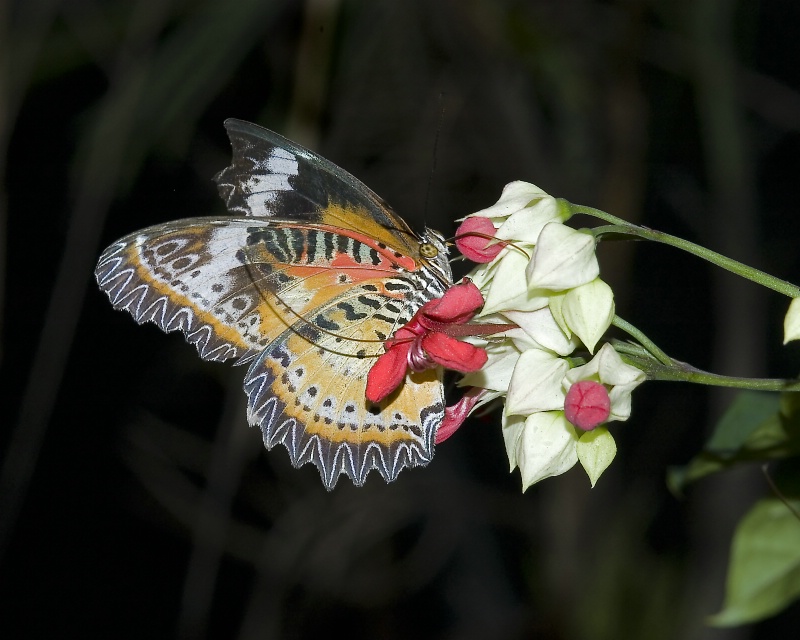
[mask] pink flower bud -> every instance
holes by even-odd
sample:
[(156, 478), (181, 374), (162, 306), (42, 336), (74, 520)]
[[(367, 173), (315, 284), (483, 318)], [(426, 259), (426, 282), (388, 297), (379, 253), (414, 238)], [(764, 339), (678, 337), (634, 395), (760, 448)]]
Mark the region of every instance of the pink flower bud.
[(474, 262), (481, 263), (487, 263), (494, 259), (504, 247), (505, 243), (492, 241), (496, 230), (492, 222), (487, 218), (479, 216), (467, 217), (456, 231), (455, 242), (457, 248), (465, 257)]
[(610, 414), (610, 399), (606, 387), (600, 383), (588, 380), (583, 380), (577, 382), (570, 387), (566, 395), (565, 404), (565, 418), (575, 426), (585, 431), (592, 430), (607, 420)]

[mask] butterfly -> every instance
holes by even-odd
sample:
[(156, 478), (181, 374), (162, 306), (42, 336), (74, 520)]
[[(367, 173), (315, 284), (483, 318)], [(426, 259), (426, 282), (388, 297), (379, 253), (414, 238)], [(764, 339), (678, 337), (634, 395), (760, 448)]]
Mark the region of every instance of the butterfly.
[(387, 341), (426, 302), (439, 297), (453, 284), (446, 245), (440, 233), (427, 229), (418, 235), (373, 191), (335, 164), (273, 132), (242, 120), (230, 119), (224, 122), (233, 150), (232, 164), (214, 177), (230, 215), (182, 219), (150, 227), (122, 238), (103, 251), (94, 275), (115, 308), (127, 310), (138, 323), (153, 322), (165, 331), (181, 331), (203, 359), (250, 365), (243, 383), (248, 399), (248, 423), (260, 426), (266, 448), (284, 445), (294, 466), (315, 463), (326, 487), (332, 489), (343, 472), (359, 487), (373, 468), (387, 481), (393, 481), (403, 468), (428, 464), (433, 455), (435, 433), (445, 414), (441, 369), (409, 372), (403, 385), (377, 405), (364, 398), (368, 371)]

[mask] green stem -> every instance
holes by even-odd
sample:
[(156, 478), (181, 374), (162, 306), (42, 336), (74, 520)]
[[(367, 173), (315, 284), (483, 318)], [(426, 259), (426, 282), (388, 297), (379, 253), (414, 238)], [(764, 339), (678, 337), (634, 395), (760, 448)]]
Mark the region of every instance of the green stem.
[(595, 208), (567, 203), (572, 213), (580, 213), (592, 216), (610, 223), (609, 225), (595, 228), (593, 232), (596, 238), (608, 233), (623, 234), (638, 237), (672, 246), (687, 252), (749, 280), (792, 298), (800, 297), (800, 288), (792, 284), (694, 243), (672, 235), (635, 225), (624, 220)]
[(762, 391), (787, 392), (800, 391), (800, 380), (794, 379), (779, 379), (747, 378), (721, 375), (708, 372), (698, 369), (688, 364), (673, 359), (672, 364), (668, 366), (655, 362), (651, 358), (622, 353), (621, 357), (624, 361), (636, 367), (645, 372), (649, 380), (672, 381), (679, 381), (714, 386)]
[(636, 340), (654, 357), (662, 364), (666, 366), (670, 366), (673, 360), (664, 352), (642, 332), (638, 329), (617, 315), (616, 314), (612, 320), (612, 325), (624, 331)]

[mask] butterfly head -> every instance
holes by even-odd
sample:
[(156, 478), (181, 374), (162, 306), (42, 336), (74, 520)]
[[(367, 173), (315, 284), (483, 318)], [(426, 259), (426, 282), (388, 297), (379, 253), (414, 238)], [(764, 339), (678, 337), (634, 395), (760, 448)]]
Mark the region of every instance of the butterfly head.
[(444, 238), (438, 231), (427, 229), (420, 239), (419, 252), (422, 263), (438, 281), (442, 284), (445, 289), (449, 288), (453, 282), (453, 277), (448, 258), (448, 250), (446, 242)]

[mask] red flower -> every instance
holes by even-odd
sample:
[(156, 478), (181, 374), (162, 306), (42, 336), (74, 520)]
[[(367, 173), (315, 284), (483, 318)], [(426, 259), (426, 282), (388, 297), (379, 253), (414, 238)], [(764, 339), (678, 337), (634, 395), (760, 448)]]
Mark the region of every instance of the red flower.
[(494, 259), (505, 246), (506, 242), (492, 242), (496, 230), (492, 222), (487, 218), (479, 216), (467, 217), (456, 231), (455, 242), (458, 249), (465, 257), (474, 262), (481, 263), (487, 263)]
[[(407, 369), (419, 371), (440, 366), (461, 372), (478, 371), (485, 363), (488, 357), (483, 349), (458, 340), (458, 336), (475, 335), (474, 328), (461, 326), (469, 321), (483, 304), (483, 299), (477, 287), (469, 280), (448, 289), (442, 298), (429, 301), (421, 307), (407, 324), (396, 332), (385, 344), (386, 352), (378, 358), (368, 374), (366, 396), (372, 403), (378, 403), (394, 391), (404, 380)], [(485, 333), (478, 328), (478, 333)]]

